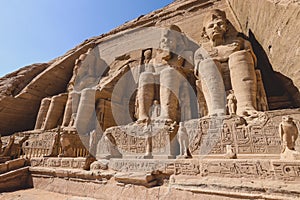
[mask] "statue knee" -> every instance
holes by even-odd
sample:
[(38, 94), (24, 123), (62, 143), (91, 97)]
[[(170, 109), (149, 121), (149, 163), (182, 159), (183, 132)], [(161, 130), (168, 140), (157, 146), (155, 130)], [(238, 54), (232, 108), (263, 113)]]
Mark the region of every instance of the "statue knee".
[(233, 53), (229, 56), (229, 66), (231, 66), (230, 62), (231, 63), (239, 63), (241, 62), (252, 63), (250, 64), (254, 66), (254, 60), (252, 55), (250, 51), (251, 50), (239, 50), (241, 51), (237, 51)]
[(181, 81), (182, 77), (183, 76), (179, 76), (181, 75), (176, 69), (169, 67), (167, 67), (167, 68), (161, 71), (160, 76), (160, 82), (161, 86), (163, 86), (169, 88), (179, 88), (179, 85), (182, 80)]
[(177, 70), (173, 68), (169, 67), (168, 67), (164, 69), (160, 72), (161, 76), (169, 76), (173, 74), (177, 73)]
[(97, 91), (95, 89), (91, 88), (86, 88), (82, 90), (82, 95), (84, 96), (91, 93), (95, 93)]
[(150, 72), (145, 72), (141, 73), (141, 74), (139, 78), (139, 84), (153, 84), (154, 82), (154, 74)]
[(206, 59), (200, 62), (199, 67), (198, 65), (198, 69), (200, 73), (204, 71), (212, 71), (210, 70), (215, 68), (218, 69), (219, 73), (221, 70), (221, 66), (220, 62), (217, 61), (213, 59), (209, 58), (207, 59)]

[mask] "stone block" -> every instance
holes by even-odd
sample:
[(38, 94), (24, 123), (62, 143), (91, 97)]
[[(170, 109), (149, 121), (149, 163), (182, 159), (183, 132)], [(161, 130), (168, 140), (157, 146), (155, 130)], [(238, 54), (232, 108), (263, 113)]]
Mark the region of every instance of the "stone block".
[(116, 181), (117, 181), (121, 183), (129, 184), (142, 185), (147, 187), (151, 187), (157, 184), (157, 182), (152, 174), (144, 173), (117, 173), (114, 177)]
[(1, 164), (0, 165), (0, 174), (6, 173), (8, 170), (8, 165), (5, 163)]
[(25, 166), (26, 160), (22, 158), (18, 158), (20, 159), (10, 160), (12, 161), (7, 161), (6, 163), (8, 166), (8, 171), (11, 171), (16, 169), (21, 168)]

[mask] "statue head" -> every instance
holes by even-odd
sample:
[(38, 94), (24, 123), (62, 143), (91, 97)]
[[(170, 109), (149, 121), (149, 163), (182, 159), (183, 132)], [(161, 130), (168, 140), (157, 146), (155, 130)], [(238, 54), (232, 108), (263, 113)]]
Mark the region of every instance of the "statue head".
[(89, 48), (87, 51), (87, 53), (90, 53), (93, 49), (94, 48)]
[(283, 121), (288, 122), (292, 122), (293, 120), (294, 119), (290, 116), (283, 116), (282, 119)]
[(160, 104), (158, 100), (154, 100), (153, 103), (153, 105), (159, 105)]
[(225, 12), (218, 9), (214, 9), (205, 17), (204, 24), (203, 32), (210, 40), (211, 41), (217, 45), (219, 44), (217, 43), (223, 42), (225, 35), (228, 29), (228, 20), (227, 20)]
[(167, 28), (167, 29), (162, 31), (162, 34), (160, 42), (160, 49), (165, 50), (176, 53), (177, 48), (183, 41), (181, 35), (182, 32), (180, 28), (176, 25), (172, 25)]
[(151, 57), (152, 51), (149, 49), (148, 49), (144, 51), (143, 55), (145, 60), (149, 60)]

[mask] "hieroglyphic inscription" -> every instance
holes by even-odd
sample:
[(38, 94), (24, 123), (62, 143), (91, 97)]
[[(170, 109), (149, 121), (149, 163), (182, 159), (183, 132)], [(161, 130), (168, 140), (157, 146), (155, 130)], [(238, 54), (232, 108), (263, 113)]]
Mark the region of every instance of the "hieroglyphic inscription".
[(58, 133), (54, 132), (44, 132), (46, 133), (34, 134), (30, 135), (29, 140), (23, 143), (22, 148), (24, 153), (24, 157), (34, 157), (47, 156), (51, 155), (53, 151), (56, 144), (57, 142), (58, 144)]
[[(277, 121), (280, 122), (282, 116), (286, 114), (285, 112), (273, 112), (269, 111), (259, 115), (259, 117), (248, 123), (236, 123), (237, 121), (241, 122), (241, 117), (236, 116), (232, 117), (227, 116), (221, 117), (194, 119), (184, 122), (188, 133), (190, 144), (189, 149), (193, 155), (222, 154), (226, 153), (226, 145), (231, 145), (234, 152), (238, 154), (276, 154), (280, 153), (280, 148), (281, 142), (278, 133), (278, 126)], [(145, 125), (133, 123), (126, 126), (116, 127), (113, 133), (118, 147), (122, 153), (135, 154), (144, 154), (146, 145)], [(152, 138), (153, 154), (160, 155), (166, 153), (172, 139), (169, 132), (165, 127), (165, 122), (153, 121), (155, 122), (151, 122)]]
[(115, 159), (110, 161), (109, 166), (112, 169), (117, 171), (126, 172), (150, 172), (158, 170), (163, 173), (168, 174), (185, 175), (189, 175), (193, 176), (199, 174), (200, 172), (200, 162), (197, 160), (143, 160), (133, 160), (135, 159), (127, 160)]
[(166, 172), (167, 174), (184, 175), (195, 176), (199, 174), (200, 174), (200, 166), (199, 162), (184, 162), (176, 161), (173, 163), (167, 164), (166, 168)]
[(109, 168), (110, 168), (117, 171), (126, 172), (151, 172), (155, 170), (159, 170), (163, 172), (166, 172), (166, 167), (168, 164), (174, 162), (170, 160), (142, 160), (132, 159), (128, 160), (122, 159), (112, 159), (109, 164)]
[(204, 176), (218, 176), (235, 177), (239, 178), (240, 177), (252, 178), (257, 177), (263, 178), (271, 176), (273, 174), (271, 170), (270, 163), (269, 161), (262, 161), (264, 160), (258, 161), (259, 160), (249, 161), (242, 160), (236, 161), (230, 161), (222, 160), (217, 161), (209, 160), (211, 161), (206, 161), (202, 163), (201, 174)]
[(144, 154), (146, 151), (146, 140), (149, 135), (152, 139), (152, 153), (158, 155), (169, 154), (170, 152), (171, 140), (175, 139), (172, 133), (175, 132), (170, 129), (170, 125), (165, 124), (165, 121), (153, 120), (150, 125), (146, 126), (145, 124), (131, 124), (124, 126), (120, 126), (111, 128), (110, 131), (115, 139), (118, 148), (120, 152), (124, 155), (129, 154), (127, 155), (138, 154)]
[(160, 154), (164, 153), (167, 145), (168, 145), (168, 141), (170, 141), (169, 134), (167, 131), (163, 130), (162, 130), (160, 131), (159, 131), (152, 137), (153, 153)]
[[(280, 152), (281, 141), (278, 132), (278, 126), (283, 115), (289, 114), (295, 119), (296, 125), (298, 122), (298, 128), (300, 128), (300, 115), (291, 111), (282, 111), (278, 112), (270, 111), (264, 113), (260, 113), (258, 117), (248, 124), (235, 124), (239, 117), (224, 117), (223, 119), (213, 118), (205, 118), (188, 121), (184, 123), (189, 135), (190, 145), (190, 150), (193, 155), (220, 154), (224, 154), (225, 152), (226, 145), (231, 145), (234, 151), (239, 154), (279, 154)], [(300, 140), (298, 140), (296, 144), (296, 148), (300, 149)]]
[(191, 120), (185, 123), (185, 127), (189, 136), (190, 151), (193, 153), (196, 153), (201, 144), (201, 140), (203, 131), (201, 129), (200, 121), (198, 120)]
[(138, 137), (127, 133), (123, 131), (115, 131), (113, 135), (116, 140), (117, 145), (121, 152), (126, 153), (141, 153), (145, 152), (146, 142), (145, 144), (145, 139), (142, 137)]
[(296, 180), (300, 180), (300, 163), (299, 161), (289, 162), (277, 161), (273, 161), (272, 163), (273, 165), (276, 178), (281, 179), (293, 181)]
[(30, 161), (32, 167), (45, 167), (64, 168), (72, 168), (81, 169), (84, 167), (86, 160), (85, 158), (31, 158)]
[[(211, 118), (213, 119), (208, 119), (192, 120), (185, 123), (185, 126), (189, 135), (190, 141), (190, 149), (193, 155), (200, 155), (215, 154), (224, 153), (226, 144), (232, 143), (232, 135), (228, 127), (224, 126), (224, 131), (223, 128), (223, 118)], [(222, 134), (224, 137), (223, 139)]]

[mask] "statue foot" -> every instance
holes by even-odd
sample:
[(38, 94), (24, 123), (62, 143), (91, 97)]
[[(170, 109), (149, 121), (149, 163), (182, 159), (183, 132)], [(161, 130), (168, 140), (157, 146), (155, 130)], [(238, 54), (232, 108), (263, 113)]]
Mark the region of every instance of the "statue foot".
[(236, 115), (236, 113), (230, 113), (229, 116), (231, 117), (235, 117)]
[(157, 120), (169, 122), (170, 123), (176, 121), (171, 119), (172, 118), (160, 116), (156, 118)]
[(295, 150), (290, 149), (287, 147), (285, 147), (284, 152), (280, 154), (280, 159), (287, 160), (300, 160), (300, 152), (299, 152)]
[(237, 157), (236, 153), (226, 153), (225, 156), (226, 159), (237, 159)]
[(62, 153), (63, 154), (59, 154), (58, 156), (59, 158), (62, 157), (68, 157), (66, 155)]
[(218, 112), (216, 112), (208, 115), (208, 117), (212, 117), (210, 118), (217, 117), (221, 117), (225, 115), (226, 115), (226, 113), (222, 111)]
[(151, 154), (146, 154), (142, 157), (145, 159), (153, 159), (153, 155)]
[(251, 108), (246, 108), (241, 112), (243, 116), (249, 117), (253, 117), (258, 116), (259, 111), (256, 110), (256, 109), (249, 107)]
[(151, 121), (152, 120), (148, 117), (144, 118), (141, 118), (136, 121), (137, 124), (140, 124), (144, 123), (149, 124)]
[(191, 156), (186, 154), (184, 155), (180, 155), (176, 156), (176, 159), (188, 159), (193, 157)]

